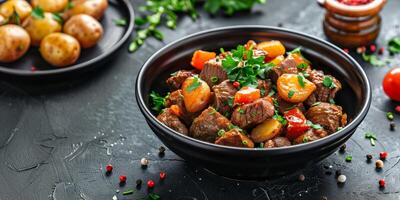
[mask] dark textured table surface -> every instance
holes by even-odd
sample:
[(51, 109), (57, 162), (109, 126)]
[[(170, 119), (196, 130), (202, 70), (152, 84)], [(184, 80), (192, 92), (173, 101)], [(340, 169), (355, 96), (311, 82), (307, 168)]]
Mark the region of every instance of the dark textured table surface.
[[(200, 200), (215, 199), (321, 199), (326, 196), (330, 199), (400, 199), (400, 148), (400, 127), (396, 132), (389, 131), (389, 123), (384, 115), (396, 105), (384, 95), (381, 86), (382, 77), (391, 67), (374, 67), (362, 62), (359, 57), (352, 53), (362, 64), (370, 79), (373, 91), (373, 102), (368, 115), (355, 134), (347, 143), (347, 153), (335, 153), (323, 161), (300, 172), (274, 180), (256, 181), (243, 181), (227, 179), (210, 173), (198, 167), (190, 165), (167, 149), (164, 157), (158, 157), (158, 149), (161, 144), (147, 125), (136, 104), (134, 96), (134, 84), (137, 72), (148, 57), (166, 44), (186, 35), (211, 28), (230, 25), (253, 24), (276, 26), (281, 23), (284, 27), (304, 32), (324, 38), (321, 26), (324, 11), (314, 1), (306, 0), (286, 1), (270, 0), (266, 5), (258, 6), (250, 13), (245, 13), (229, 18), (218, 16), (213, 18), (203, 12), (196, 23), (186, 16), (180, 19), (177, 30), (173, 31), (164, 29), (166, 35), (164, 43), (150, 38), (141, 49), (132, 55), (127, 52), (127, 43), (103, 69), (76, 77), (74, 81), (64, 81), (60, 83), (47, 83), (39, 87), (18, 86), (15, 82), (0, 81), (0, 200), (52, 199), (59, 200), (75, 199), (94, 200), (109, 200), (115, 195), (120, 199), (135, 199), (148, 196), (145, 185), (131, 196), (123, 196), (120, 192), (135, 188), (135, 179), (141, 179), (145, 182), (149, 179), (155, 180), (156, 186), (153, 192), (165, 199), (196, 199)], [(383, 44), (391, 37), (399, 34), (400, 12), (400, 1), (390, 0), (382, 13), (383, 25), (378, 43)], [(373, 163), (367, 164), (365, 154), (370, 153), (377, 157), (381, 150), (389, 151), (389, 156), (382, 171), (376, 171)], [(328, 173), (340, 169), (347, 177), (347, 182), (343, 185), (337, 185), (335, 176)], [(367, 131), (375, 132), (378, 138), (376, 147), (372, 147), (363, 134)], [(109, 163), (113, 164), (114, 170), (112, 176), (105, 176), (104, 166)], [(140, 168), (140, 160), (144, 156), (150, 160), (149, 168), (145, 169)], [(127, 175), (127, 185), (119, 187), (118, 175)], [(386, 178), (387, 187), (382, 190), (377, 187), (379, 178)], [(167, 172), (167, 177), (162, 183), (158, 179), (160, 170)], [(344, 162), (346, 154), (350, 154), (354, 157), (351, 163)], [(298, 181), (298, 177), (302, 172), (305, 176), (305, 182)], [(400, 126), (400, 116), (396, 115), (396, 123)], [(137, 7), (139, 3), (135, 1), (133, 6)]]

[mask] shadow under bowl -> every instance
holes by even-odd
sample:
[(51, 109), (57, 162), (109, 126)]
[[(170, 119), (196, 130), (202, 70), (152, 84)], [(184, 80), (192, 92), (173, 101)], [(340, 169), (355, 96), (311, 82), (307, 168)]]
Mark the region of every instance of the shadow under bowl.
[[(191, 35), (174, 42), (161, 49), (148, 59), (139, 72), (136, 84), (136, 99), (140, 109), (150, 127), (162, 142), (175, 153), (189, 162), (203, 167), (217, 174), (232, 178), (249, 179), (259, 179), (267, 177), (277, 177), (303, 168), (308, 165), (319, 161), (330, 155), (349, 139), (368, 112), (371, 102), (371, 90), (369, 80), (360, 65), (352, 58), (339, 48), (330, 43), (312, 36), (294, 31), (280, 28), (264, 26), (234, 26), (209, 30)], [(218, 52), (220, 47), (227, 49), (233, 48), (240, 44), (246, 43), (249, 39), (258, 42), (268, 40), (280, 40), (288, 50), (301, 46), (304, 56), (311, 61), (314, 67), (334, 76), (342, 82), (343, 88), (336, 97), (336, 104), (341, 105), (348, 116), (349, 124), (339, 131), (319, 140), (308, 143), (293, 146), (269, 149), (255, 148), (251, 149), (223, 146), (201, 141), (178, 133), (156, 120), (156, 113), (152, 112), (149, 93), (153, 90), (165, 94), (168, 90), (165, 81), (168, 76), (179, 69), (190, 68), (191, 57), (194, 51), (199, 49)]]

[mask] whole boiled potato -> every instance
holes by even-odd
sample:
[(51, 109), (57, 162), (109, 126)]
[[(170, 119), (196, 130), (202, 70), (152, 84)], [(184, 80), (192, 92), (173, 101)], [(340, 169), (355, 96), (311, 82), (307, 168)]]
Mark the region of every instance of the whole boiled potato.
[(31, 3), (33, 7), (38, 7), (42, 8), (45, 12), (58, 12), (62, 11), (66, 8), (68, 4), (68, 0), (31, 0)]
[(29, 34), (33, 43), (31, 44), (38, 47), (42, 39), (51, 33), (57, 32), (61, 32), (62, 28), (61, 24), (57, 21), (55, 19), (52, 13), (48, 13), (46, 12), (43, 17), (37, 17), (31, 16), (26, 19), (23, 23), (22, 25)]
[(11, 24), (6, 25), (0, 26), (0, 62), (12, 62), (18, 59), (24, 55), (29, 48), (30, 44), (30, 38), (28, 34), (24, 29), (19, 26)]
[(44, 38), (41, 42), (39, 51), (44, 59), (49, 63), (54, 66), (61, 67), (65, 66), (70, 65), (76, 62), (80, 55), (80, 46), (78, 41), (73, 37), (69, 35), (62, 33), (51, 33)]
[(65, 12), (63, 16), (65, 18), (63, 19), (68, 19), (74, 15), (81, 14), (86, 14), (91, 16), (98, 20), (100, 20), (108, 6), (108, 1), (106, 0), (72, 0), (71, 3), (71, 8)]
[(0, 14), (7, 19), (11, 17), (14, 13), (15, 11), (18, 15), (20, 20), (22, 21), (28, 17), (31, 13), (32, 12), (32, 8), (28, 2), (24, 0), (9, 0), (4, 3), (0, 5)]
[(103, 29), (100, 23), (95, 19), (89, 15), (83, 14), (79, 14), (71, 17), (64, 25), (63, 32), (68, 34), (76, 38), (79, 42), (82, 48), (89, 48), (97, 44), (97, 43), (102, 36), (103, 34)]

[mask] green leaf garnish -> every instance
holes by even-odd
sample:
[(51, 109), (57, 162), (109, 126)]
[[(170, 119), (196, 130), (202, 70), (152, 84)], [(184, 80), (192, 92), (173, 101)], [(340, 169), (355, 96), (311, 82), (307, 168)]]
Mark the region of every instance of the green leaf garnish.
[(192, 82), (186, 89), (187, 92), (191, 92), (198, 88), (200, 85), (201, 87), (201, 82), (199, 81), (199, 77), (197, 76), (192, 77), (194, 78)]
[(126, 26), (127, 24), (127, 20), (125, 19), (113, 19), (113, 23), (118, 26)]
[(165, 109), (166, 100), (169, 96), (169, 92), (165, 97), (163, 97), (159, 94), (154, 91), (152, 91), (150, 95), (150, 96), (152, 100), (152, 105), (153, 105), (152, 109), (157, 112), (160, 112), (164, 107)]
[(43, 19), (45, 18), (44, 11), (41, 7), (37, 7), (33, 8), (33, 9), (31, 13), (32, 17), (34, 17), (36, 19)]
[(305, 87), (305, 83), (304, 78), (302, 75), (297, 75), (299, 85), (303, 88)]
[(391, 54), (396, 54), (400, 53), (400, 37), (396, 36), (397, 37), (394, 37), (388, 42), (389, 52), (393, 53)]
[(336, 88), (336, 86), (332, 78), (333, 77), (328, 76), (324, 76), (323, 83), (324, 86), (330, 89)]
[(291, 99), (295, 93), (293, 90), (289, 90), (288, 94), (288, 98)]
[(283, 117), (280, 115), (279, 114), (277, 110), (275, 110), (275, 115), (274, 113), (273, 119), (277, 120), (279, 122), (284, 126), (287, 124), (287, 120)]
[(307, 126), (308, 125), (312, 128), (317, 130), (322, 129), (322, 126), (319, 124), (315, 124), (308, 120), (306, 122)]
[(297, 65), (297, 68), (302, 70), (306, 69), (309, 65), (306, 63), (301, 63)]
[(52, 15), (53, 19), (57, 21), (58, 23), (63, 24), (63, 20), (62, 15), (61, 13), (52, 13)]
[(150, 193), (149, 196), (151, 200), (159, 200), (160, 198), (160, 196), (154, 193)]

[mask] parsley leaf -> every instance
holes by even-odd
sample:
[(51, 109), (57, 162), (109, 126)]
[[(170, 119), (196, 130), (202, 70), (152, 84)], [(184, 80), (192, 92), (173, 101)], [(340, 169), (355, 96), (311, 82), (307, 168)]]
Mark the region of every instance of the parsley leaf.
[(52, 18), (58, 22), (58, 23), (62, 24), (63, 22), (62, 14), (60, 13), (52, 13)]
[(299, 75), (297, 76), (299, 85), (303, 88), (305, 87), (305, 83), (304, 78), (302, 75)]
[(297, 68), (303, 70), (307, 68), (308, 66), (308, 64), (306, 63), (301, 63), (297, 65)]
[(332, 77), (328, 76), (324, 76), (323, 83), (324, 86), (330, 89), (336, 88), (336, 86), (334, 82), (333, 81)]
[(127, 24), (127, 23), (126, 19), (113, 19), (114, 24), (118, 26), (126, 26)]
[(194, 78), (192, 82), (186, 89), (187, 92), (191, 92), (198, 88), (200, 85), (201, 87), (201, 81), (200, 83), (199, 78), (198, 76), (194, 76)]
[(277, 120), (278, 121), (284, 126), (287, 124), (287, 120), (283, 117), (280, 115), (279, 114), (277, 110), (275, 110), (275, 115), (274, 113), (273, 119)]
[(254, 4), (259, 3), (264, 3), (267, 1), (265, 0), (207, 0), (204, 6), (205, 10), (210, 13), (212, 14), (216, 14), (219, 10), (223, 10), (225, 14), (229, 15), (233, 15), (234, 13), (239, 11), (248, 10), (252, 8)]
[(35, 7), (35, 9), (34, 7), (31, 13), (32, 17), (34, 17), (36, 19), (43, 19), (45, 18), (44, 11), (43, 9), (39, 7)]
[(312, 128), (318, 130), (318, 129), (322, 129), (322, 126), (319, 124), (315, 124), (308, 120), (307, 120), (306, 124), (310, 126)]
[(164, 108), (165, 108), (166, 99), (168, 98), (169, 94), (169, 93), (164, 97), (163, 97), (159, 94), (154, 91), (152, 91), (150, 95), (150, 96), (152, 100), (152, 105), (153, 105), (152, 109), (157, 112), (159, 112)]
[(150, 193), (149, 196), (151, 200), (159, 200), (161, 197), (158, 195), (154, 193)]
[(293, 90), (289, 90), (288, 95), (289, 100), (291, 98), (292, 98), (295, 93)]
[(396, 54), (400, 53), (400, 37), (395, 37), (393, 38), (388, 42), (389, 52), (393, 53), (391, 54)]

